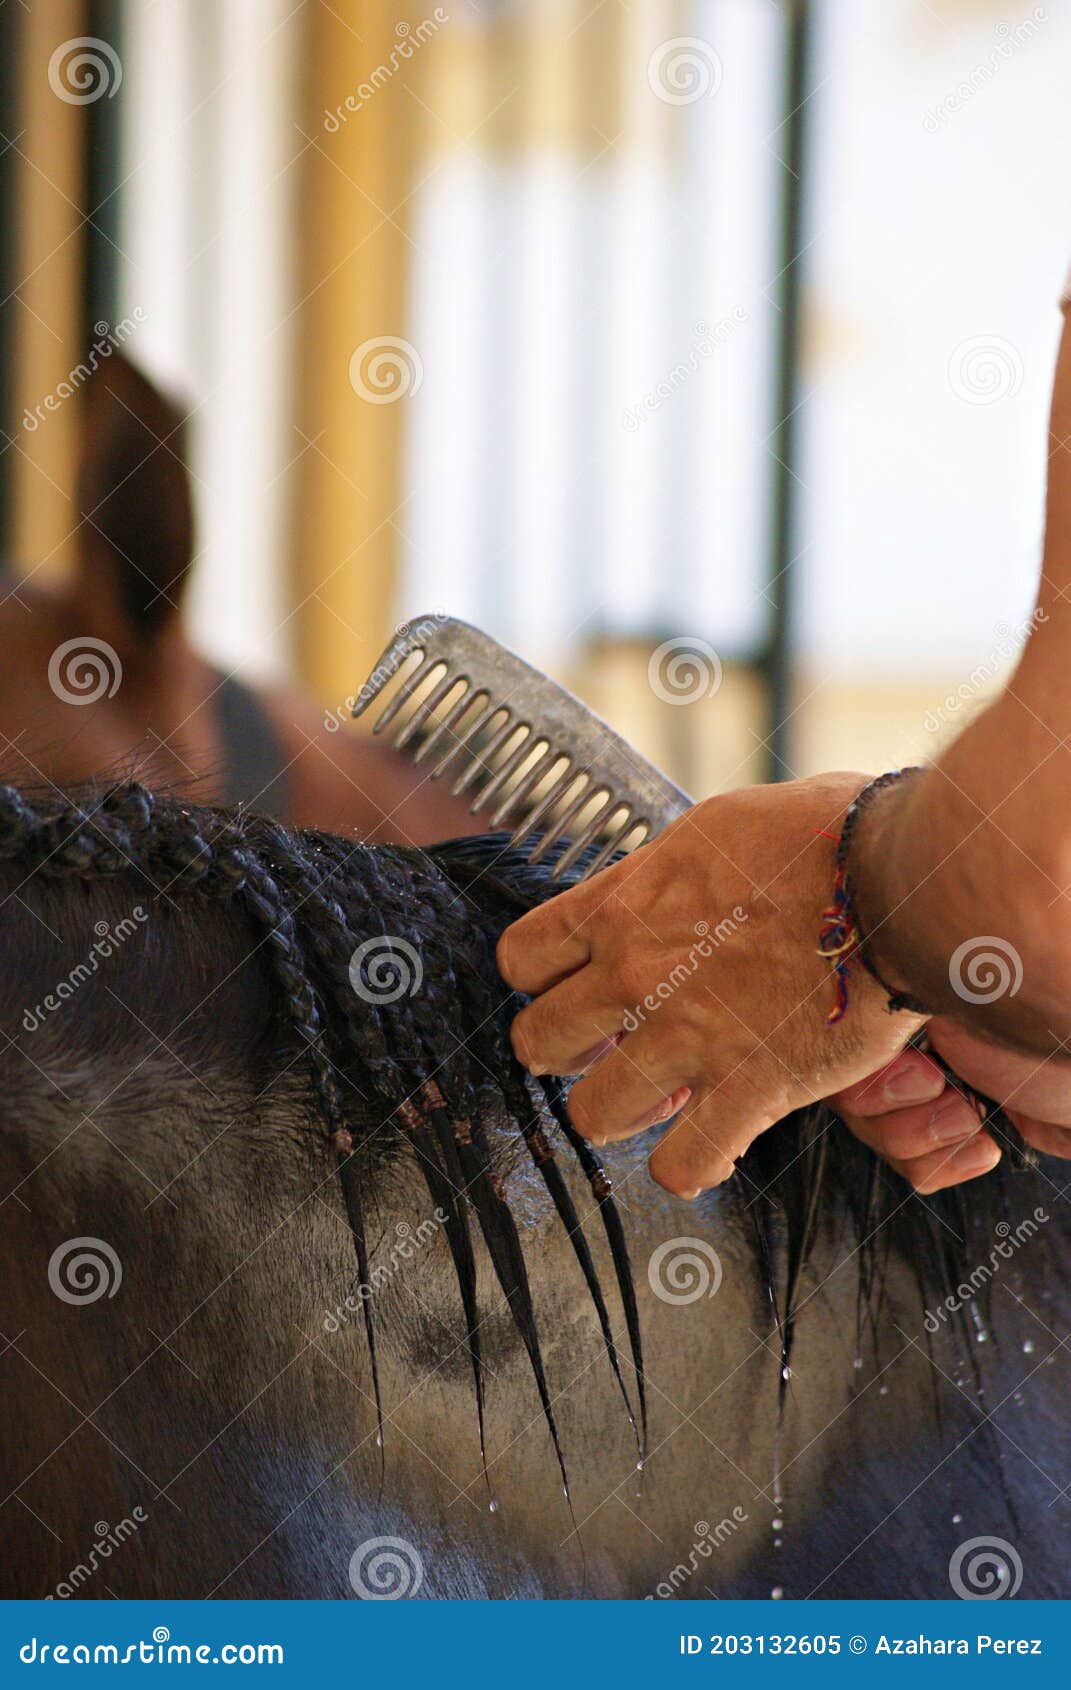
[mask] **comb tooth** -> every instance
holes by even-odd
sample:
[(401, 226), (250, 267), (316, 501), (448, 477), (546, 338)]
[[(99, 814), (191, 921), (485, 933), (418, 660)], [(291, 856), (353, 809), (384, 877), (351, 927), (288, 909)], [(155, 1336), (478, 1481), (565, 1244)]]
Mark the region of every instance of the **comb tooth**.
[(499, 770), (495, 772), (490, 780), (473, 799), (471, 806), (472, 812), (485, 808), (494, 801), (504, 786), (531, 753), (534, 736), (529, 724), (522, 724), (523, 735)]
[(592, 780), (587, 771), (583, 771), (585, 779), (583, 785), (562, 816), (543, 837), (532, 852), (529, 861), (534, 864), (539, 862), (547, 852), (567, 831), (572, 821), (593, 797), (594, 791)]
[(451, 787), (452, 795), (459, 796), (480, 779), (486, 778), (488, 771), (485, 760), (497, 752), (516, 730), (518, 724), (512, 714), (508, 711), (506, 721), (494, 734), (488, 744), (481, 749), (480, 757), (465, 771)]
[(492, 829), (497, 829), (512, 809), (518, 804), (523, 804), (546, 771), (560, 755), (554, 748), (548, 746), (514, 789), (502, 799), (489, 819), (489, 824)]
[(556, 777), (530, 814), (514, 831), (511, 837), (511, 846), (516, 847), (524, 843), (540, 824), (543, 818), (566, 789), (576, 774), (571, 760), (566, 768)]
[(487, 702), (476, 713), (468, 725), (456, 739), (450, 748), (442, 757), (432, 772), (432, 778), (440, 778), (452, 760), (468, 747), (474, 737), (494, 715), (499, 707), (488, 695)]
[(399, 689), (375, 722), (373, 732), (378, 735), (388, 726), (411, 696), (432, 667), (436, 666), (442, 659), (429, 654), (424, 656), (418, 666)]
[(457, 683), (459, 677), (448, 669), (445, 675), (433, 687), (430, 692), (417, 708), (396, 737), (393, 742), (396, 749), (402, 749), (422, 728), (437, 706)]
[(608, 814), (612, 814), (617, 807), (617, 801), (611, 796), (606, 799), (587, 824), (579, 836), (554, 866), (551, 872), (551, 880), (558, 880), (571, 869), (585, 850), (598, 838), (602, 825)]
[(605, 844), (591, 864), (584, 872), (584, 879), (592, 877), (602, 869), (614, 854), (621, 842), (632, 829), (635, 824), (635, 812), (630, 809), (621, 824), (612, 830)]
[(415, 753), (413, 760), (416, 765), (423, 762), (450, 731), (459, 718), (471, 704), (475, 693), (466, 675), (464, 689), (458, 698), (432, 730)]

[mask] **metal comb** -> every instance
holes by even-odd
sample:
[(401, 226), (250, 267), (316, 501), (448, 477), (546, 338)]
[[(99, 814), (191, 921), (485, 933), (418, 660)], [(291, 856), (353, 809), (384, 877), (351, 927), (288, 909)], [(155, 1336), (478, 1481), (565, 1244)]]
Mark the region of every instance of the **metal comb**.
[[(577, 698), (487, 634), (461, 620), (437, 615), (420, 616), (402, 627), (390, 642), (352, 706), (354, 717), (362, 715), (417, 652), (421, 659), (380, 713), (372, 731), (380, 735), (397, 722), (406, 705), (434, 675), (433, 684), (392, 735), (392, 744), (409, 752), (418, 765), (436, 759), (430, 773), (437, 779), (453, 768), (452, 794), (471, 793), (470, 813), (490, 810), (491, 827), (510, 826), (512, 845), (522, 845), (543, 828), (529, 855), (536, 862), (567, 835), (571, 841), (550, 872), (555, 880), (566, 874), (600, 838), (603, 845), (581, 870), (580, 879), (594, 874), (630, 839), (640, 844), (692, 806), (692, 800)], [(470, 759), (458, 774), (458, 760)], [(448, 700), (443, 716), (434, 713)]]

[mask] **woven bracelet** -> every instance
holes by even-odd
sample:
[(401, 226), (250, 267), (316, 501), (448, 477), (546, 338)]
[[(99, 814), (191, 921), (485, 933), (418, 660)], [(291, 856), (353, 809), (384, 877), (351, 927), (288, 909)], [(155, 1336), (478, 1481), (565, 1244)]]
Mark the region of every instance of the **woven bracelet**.
[(832, 1025), (840, 1021), (848, 1010), (848, 968), (853, 957), (857, 957), (886, 994), (890, 1013), (905, 1010), (928, 1016), (932, 1011), (912, 994), (892, 990), (882, 978), (867, 950), (867, 937), (860, 920), (849, 875), (848, 862), (855, 829), (860, 816), (878, 794), (903, 779), (923, 771), (917, 766), (887, 771), (868, 784), (859, 794), (847, 811), (837, 844), (832, 905), (823, 913), (817, 953), (832, 965), (836, 988), (836, 1000), (827, 1020)]

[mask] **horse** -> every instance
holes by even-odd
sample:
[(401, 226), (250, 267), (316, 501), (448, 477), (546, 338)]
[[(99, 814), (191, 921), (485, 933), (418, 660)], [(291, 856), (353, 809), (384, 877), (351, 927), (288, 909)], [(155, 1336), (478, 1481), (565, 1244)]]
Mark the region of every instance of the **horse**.
[(125, 783), (63, 795), (0, 787), (0, 1208), (5, 1229), (0, 1595), (45, 1598), (752, 1598), (1067, 1595), (1067, 1188), (1058, 1162), (926, 1198), (914, 1194), (821, 1105), (798, 1112), (759, 1139), (728, 1184), (688, 1205), (653, 1186), (644, 1170), (650, 1137), (595, 1153), (570, 1125), (567, 1082), (526, 1077), (507, 1041), (519, 1000), (497, 975), (493, 948), (507, 923), (557, 890), (550, 873), (492, 834), (422, 849), (361, 843)]

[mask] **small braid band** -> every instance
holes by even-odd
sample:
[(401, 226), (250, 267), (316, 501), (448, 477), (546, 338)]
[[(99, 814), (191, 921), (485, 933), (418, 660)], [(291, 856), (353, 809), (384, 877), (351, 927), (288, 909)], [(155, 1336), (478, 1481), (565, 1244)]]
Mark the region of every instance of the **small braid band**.
[[(835, 1025), (843, 1019), (849, 1007), (849, 963), (856, 956), (886, 993), (889, 1013), (905, 1010), (927, 1015), (933, 1012), (911, 994), (892, 990), (882, 978), (867, 950), (867, 939), (857, 910), (849, 873), (849, 858), (855, 830), (861, 815), (878, 794), (904, 779), (922, 772), (919, 765), (885, 772), (864, 787), (847, 811), (836, 847), (832, 904), (823, 912), (817, 954), (832, 964), (835, 983), (835, 1002), (827, 1018), (828, 1025)], [(834, 837), (822, 832), (821, 837)]]

